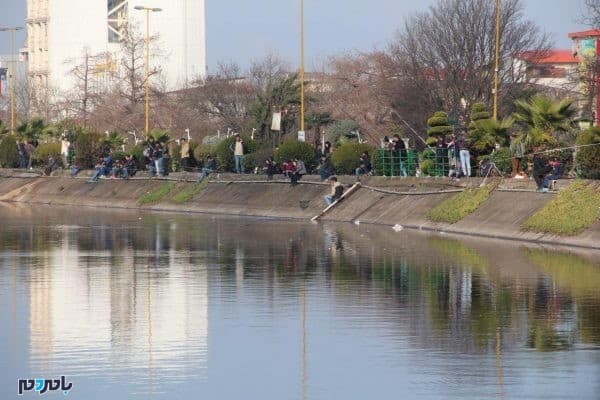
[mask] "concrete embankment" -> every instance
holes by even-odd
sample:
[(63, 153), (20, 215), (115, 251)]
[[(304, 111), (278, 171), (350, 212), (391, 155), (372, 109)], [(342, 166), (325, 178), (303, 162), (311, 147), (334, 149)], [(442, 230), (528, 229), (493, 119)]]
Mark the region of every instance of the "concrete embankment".
[[(194, 191), (198, 184), (187, 180), (185, 175), (176, 176), (169, 180), (139, 178), (125, 181), (107, 179), (88, 184), (85, 178), (53, 177), (39, 177), (3, 171), (0, 180), (0, 201), (81, 206), (125, 208), (182, 212), (194, 212), (308, 220), (324, 209), (323, 196), (329, 192), (329, 186), (320, 182), (314, 177), (306, 177), (301, 184), (294, 186), (283, 180), (268, 182), (263, 177), (227, 175), (223, 174), (185, 201), (175, 201), (177, 193)], [(456, 224), (434, 223), (425, 217), (428, 211), (466, 186), (477, 186), (481, 181), (477, 179), (463, 180), (459, 182), (446, 179), (409, 179), (370, 177), (363, 180), (363, 186), (321, 218), (321, 220), (366, 224), (375, 224), (470, 235), (594, 248), (600, 249), (600, 221), (579, 235), (567, 237), (521, 231), (521, 224), (552, 199), (553, 194), (535, 193), (530, 182), (503, 181), (491, 197), (474, 212)], [(169, 193), (154, 203), (141, 203), (142, 197), (166, 185), (170, 185)], [(560, 181), (560, 187), (568, 186), (570, 181)], [(346, 177), (347, 183), (352, 181), (352, 177)]]

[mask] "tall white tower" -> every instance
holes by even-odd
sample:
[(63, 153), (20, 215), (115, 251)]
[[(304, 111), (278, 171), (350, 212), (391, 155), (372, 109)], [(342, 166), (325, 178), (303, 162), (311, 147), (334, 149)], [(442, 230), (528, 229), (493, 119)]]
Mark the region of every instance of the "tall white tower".
[(27, 25), (28, 33), (29, 73), (31, 84), (53, 88), (65, 92), (72, 88), (74, 83), (69, 74), (73, 67), (83, 61), (84, 55), (112, 54), (114, 58), (119, 58), (120, 36), (127, 26), (139, 28), (145, 34), (146, 27), (145, 13), (134, 9), (135, 6), (157, 7), (163, 10), (152, 14), (150, 20), (150, 32), (152, 36), (158, 36), (156, 47), (160, 49), (160, 57), (151, 57), (152, 68), (159, 68), (168, 89), (173, 90), (182, 88), (195, 79), (206, 74), (205, 0), (27, 0), (28, 12)]

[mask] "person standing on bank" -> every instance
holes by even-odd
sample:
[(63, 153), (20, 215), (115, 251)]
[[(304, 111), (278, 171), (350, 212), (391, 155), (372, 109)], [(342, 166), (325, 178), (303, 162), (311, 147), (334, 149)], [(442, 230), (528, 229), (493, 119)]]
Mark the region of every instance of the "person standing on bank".
[(183, 170), (185, 171), (189, 171), (190, 165), (190, 145), (186, 138), (182, 137), (180, 140), (181, 146), (181, 152), (180, 150), (181, 158), (181, 165)]
[(510, 150), (512, 158), (511, 159), (511, 177), (515, 178), (514, 177), (521, 172), (521, 162), (525, 154), (525, 149), (522, 141), (518, 140), (516, 133), (510, 133)]
[(471, 177), (471, 165), (470, 154), (467, 142), (465, 136), (461, 135), (458, 141), (460, 164), (462, 172), (465, 177)]
[(394, 134), (391, 144), (392, 146), (392, 156), (393, 166), (397, 167), (402, 177), (407, 177), (406, 160), (407, 162), (407, 150), (404, 141), (400, 138), (399, 134)]
[(244, 144), (241, 135), (237, 134), (234, 141), (230, 146), (230, 150), (234, 153), (235, 167), (237, 174), (243, 174), (243, 160), (245, 152)]
[(61, 159), (63, 164), (63, 168), (67, 168), (69, 166), (68, 163), (68, 154), (70, 143), (66, 134), (63, 134), (62, 138), (61, 139)]

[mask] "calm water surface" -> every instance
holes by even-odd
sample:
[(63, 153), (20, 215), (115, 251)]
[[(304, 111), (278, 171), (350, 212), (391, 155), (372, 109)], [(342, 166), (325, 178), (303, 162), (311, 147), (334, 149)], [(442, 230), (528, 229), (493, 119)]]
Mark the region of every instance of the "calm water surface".
[[(0, 399), (17, 398), (18, 379), (52, 379), (64, 375), (74, 386), (66, 398), (87, 399), (600, 399), (600, 252), (561, 250), (479, 239), (462, 239), (354, 225), (324, 225), (241, 218), (211, 217), (0, 205)], [(43, 394), (46, 398), (65, 398), (61, 392)], [(41, 398), (32, 391), (21, 398)]]

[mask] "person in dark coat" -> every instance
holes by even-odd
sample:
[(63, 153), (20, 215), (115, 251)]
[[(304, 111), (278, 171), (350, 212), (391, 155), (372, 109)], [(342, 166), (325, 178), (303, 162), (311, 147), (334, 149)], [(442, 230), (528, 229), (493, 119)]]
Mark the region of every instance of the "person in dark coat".
[(552, 168), (543, 154), (539, 153), (539, 148), (534, 148), (533, 163), (533, 176), (537, 186), (537, 191), (542, 191), (543, 187), (543, 183), (545, 176), (549, 174), (552, 170)]
[(333, 167), (330, 160), (327, 156), (323, 154), (320, 159), (319, 164), (317, 168), (318, 169), (321, 181), (324, 181), (328, 179), (333, 173)]

